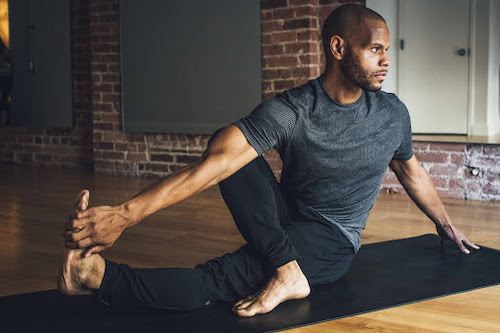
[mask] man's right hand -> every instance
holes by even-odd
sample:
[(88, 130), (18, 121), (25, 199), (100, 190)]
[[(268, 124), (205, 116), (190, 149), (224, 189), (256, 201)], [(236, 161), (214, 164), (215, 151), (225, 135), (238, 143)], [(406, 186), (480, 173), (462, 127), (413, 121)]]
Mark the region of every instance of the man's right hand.
[(83, 255), (86, 257), (99, 252), (112, 246), (118, 237), (120, 236), (124, 229), (134, 224), (131, 219), (127, 216), (124, 206), (98, 206), (82, 211), (73, 211), (67, 221), (64, 236), (66, 240), (66, 247), (70, 249), (85, 248), (87, 249)]

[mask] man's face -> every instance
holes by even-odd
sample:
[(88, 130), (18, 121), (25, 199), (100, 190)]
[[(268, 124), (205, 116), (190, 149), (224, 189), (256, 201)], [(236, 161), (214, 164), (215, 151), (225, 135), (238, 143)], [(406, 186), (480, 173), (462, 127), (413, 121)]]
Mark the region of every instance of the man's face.
[(357, 32), (354, 33), (350, 43), (346, 42), (345, 54), (341, 62), (341, 69), (344, 75), (363, 90), (372, 91), (377, 91), (382, 88), (382, 84), (387, 73), (387, 67), (391, 64), (386, 53), (389, 46), (389, 32), (385, 22), (371, 20), (364, 23)]

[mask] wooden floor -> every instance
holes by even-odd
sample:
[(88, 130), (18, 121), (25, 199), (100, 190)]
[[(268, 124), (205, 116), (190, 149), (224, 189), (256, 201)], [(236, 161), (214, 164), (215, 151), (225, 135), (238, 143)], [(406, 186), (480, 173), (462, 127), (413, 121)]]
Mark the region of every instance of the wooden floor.
[[(0, 296), (51, 289), (55, 289), (55, 277), (60, 266), (63, 224), (74, 196), (82, 188), (90, 189), (92, 205), (115, 205), (131, 197), (152, 180), (98, 175), (77, 170), (51, 169), (0, 165)], [(139, 267), (192, 267), (196, 264), (240, 247), (244, 243), (233, 224), (232, 219), (216, 188), (212, 188), (170, 209), (157, 213), (135, 227), (126, 231), (113, 247), (104, 254), (107, 258)], [(500, 332), (500, 285), (469, 292), (296, 329), (288, 332), (321, 332), (330, 331), (347, 332), (371, 330), (377, 332)], [(363, 233), (363, 244), (419, 235), (434, 232), (432, 223), (403, 195), (380, 195), (370, 216), (367, 229)], [(454, 221), (471, 239), (480, 244), (500, 249), (500, 203), (445, 199), (445, 203)]]

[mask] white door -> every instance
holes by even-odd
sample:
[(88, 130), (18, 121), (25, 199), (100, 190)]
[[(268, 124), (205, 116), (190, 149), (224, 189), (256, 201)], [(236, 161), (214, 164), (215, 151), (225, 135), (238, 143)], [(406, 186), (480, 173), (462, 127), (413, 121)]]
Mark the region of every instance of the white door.
[(400, 24), (399, 91), (399, 96), (409, 109), (412, 120), (412, 129), (414, 133), (467, 134), (468, 110), (469, 38), (469, 0), (401, 0), (399, 19)]

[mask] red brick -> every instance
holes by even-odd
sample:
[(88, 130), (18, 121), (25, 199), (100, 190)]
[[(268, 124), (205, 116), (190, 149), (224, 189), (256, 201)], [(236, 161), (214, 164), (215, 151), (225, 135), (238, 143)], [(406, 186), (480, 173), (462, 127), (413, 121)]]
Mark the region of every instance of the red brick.
[(181, 155), (177, 155), (176, 158), (177, 163), (190, 164), (199, 161), (200, 157), (200, 156)]
[(424, 152), (415, 152), (415, 155), (417, 159), (421, 162), (423, 162), (444, 163), (448, 161), (448, 155), (447, 153), (443, 153), (433, 152), (432, 153), (428, 152), (422, 153)]
[(466, 146), (465, 144), (461, 143), (430, 143), (429, 148), (430, 151), (451, 152), (465, 152)]
[(162, 172), (170, 173), (171, 171), (170, 166), (166, 164), (156, 164), (148, 163), (144, 165), (145, 170), (149, 171)]
[(271, 42), (274, 43), (283, 43), (297, 41), (297, 33), (294, 31), (286, 31), (284, 32), (276, 32), (271, 34)]
[(318, 50), (317, 43), (309, 42), (297, 42), (299, 43), (286, 44), (285, 51), (285, 53), (289, 53), (294, 54), (298, 53), (301, 54), (307, 54), (311, 53), (318, 54)]
[(447, 179), (442, 177), (432, 177), (433, 182), (435, 187), (438, 188), (447, 188)]
[(109, 150), (113, 150), (114, 147), (112, 142), (94, 142), (94, 148), (96, 149)]
[(290, 89), (294, 87), (294, 81), (292, 80), (277, 80), (279, 81), (274, 81), (274, 89), (278, 90), (279, 91), (287, 89)]
[(301, 67), (297, 68), (294, 68), (293, 71), (293, 77), (300, 78), (315, 78), (318, 76), (319, 72), (318, 68), (316, 67)]
[(450, 153), (451, 163), (458, 165), (463, 165), (466, 163), (466, 159), (465, 154), (464, 154)]
[(320, 59), (319, 55), (315, 54), (309, 54), (307, 55), (301, 55), (299, 56), (300, 62), (301, 64), (306, 65), (315, 64), (319, 64)]
[(429, 143), (427, 142), (423, 142), (413, 141), (412, 145), (414, 150), (419, 151), (427, 151), (429, 148)]
[(450, 177), (456, 176), (457, 172), (459, 168), (457, 165), (449, 164), (436, 164), (431, 167), (430, 172), (431, 175), (446, 176), (452, 176)]
[(284, 52), (284, 47), (283, 45), (275, 44), (276, 45), (262, 46), (262, 55), (263, 57), (270, 56), (278, 55), (282, 55), (286, 52)]
[(123, 152), (109, 151), (104, 151), (102, 156), (103, 156), (104, 159), (119, 160), (123, 160), (124, 158), (124, 154)]
[(107, 161), (96, 159), (94, 161), (94, 165), (96, 169), (104, 169), (113, 170), (114, 168), (114, 163), (111, 161)]
[(128, 152), (126, 156), (126, 160), (129, 161), (147, 161), (147, 157), (146, 153), (134, 153)]
[(125, 151), (132, 152), (137, 151), (137, 147), (136, 144), (132, 143), (114, 143), (114, 150), (117, 151)]
[(278, 21), (269, 21), (267, 22), (262, 22), (261, 25), (261, 33), (270, 33), (283, 31), (283, 23), (282, 23)]
[(263, 80), (261, 84), (262, 84), (261, 87), (262, 91), (273, 91), (274, 89), (273, 81)]
[(262, 73), (262, 77), (264, 80), (267, 79), (277, 79), (290, 78), (292, 75), (292, 70), (288, 69), (275, 69), (272, 68), (268, 69), (263, 69)]
[(152, 154), (150, 155), (151, 161), (172, 162), (174, 161), (174, 159), (172, 155), (162, 154)]
[(113, 91), (113, 85), (112, 85), (108, 83), (106, 84), (94, 84), (92, 88), (94, 92), (107, 93), (109, 93)]
[(261, 34), (261, 45), (269, 45), (273, 43), (272, 39), (272, 35), (270, 34)]
[(453, 178), (448, 180), (448, 188), (453, 189), (457, 189), (455, 188), (462, 189), (465, 187), (465, 183), (463, 179), (459, 179)]
[(297, 57), (293, 56), (294, 57), (288, 56), (283, 56), (279, 57), (267, 57), (263, 59), (262, 60), (263, 67), (292, 67), (297, 65), (298, 61)]
[(283, 26), (283, 30), (293, 30), (307, 28), (311, 28), (316, 27), (317, 21), (315, 18), (303, 18), (299, 19), (295, 19), (287, 21), (284, 22)]
[(274, 10), (261, 10), (261, 22), (273, 20), (274, 18)]
[(301, 31), (297, 33), (297, 40), (300, 41), (305, 41), (318, 42), (319, 40), (319, 35), (317, 31), (312, 30), (308, 30), (306, 31)]
[(113, 128), (113, 124), (111, 123), (95, 123), (94, 122), (93, 127), (96, 130), (100, 130), (105, 131), (114, 129)]
[(113, 83), (121, 81), (120, 80), (120, 76), (117, 74), (103, 74), (102, 77), (102, 81), (105, 82), (109, 82)]

